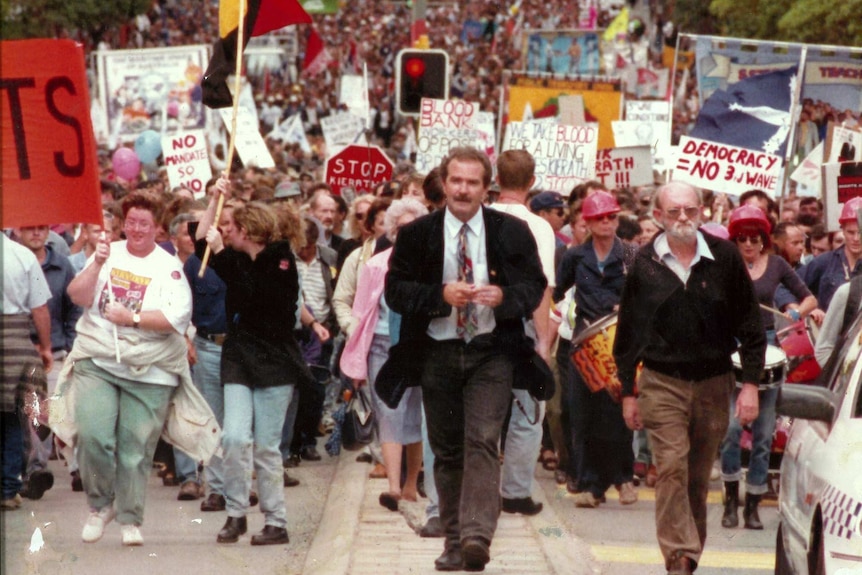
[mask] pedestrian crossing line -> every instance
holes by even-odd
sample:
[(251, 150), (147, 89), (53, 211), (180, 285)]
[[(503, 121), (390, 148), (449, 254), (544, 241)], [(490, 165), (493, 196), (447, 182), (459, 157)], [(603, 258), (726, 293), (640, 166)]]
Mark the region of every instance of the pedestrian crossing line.
[[(731, 551), (724, 549), (710, 550), (708, 547), (704, 552), (698, 565), (699, 567), (722, 568), (737, 568), (744, 565), (747, 574), (756, 570), (773, 571), (775, 563), (775, 553), (761, 552)], [(625, 563), (663, 565), (664, 561), (659, 549), (654, 546), (621, 546), (591, 545), (591, 550), (595, 558), (601, 563)]]
[[(650, 488), (637, 488), (638, 497), (639, 501), (655, 501), (655, 490)], [(707, 504), (723, 504), (722, 497), (722, 492), (719, 490), (713, 490), (708, 493)], [(614, 488), (610, 488), (605, 494), (607, 500), (619, 501), (619, 494)], [(574, 498), (574, 494), (569, 493), (564, 486), (559, 486), (557, 496), (559, 498)], [(761, 507), (777, 507), (777, 500), (773, 499), (762, 499), (760, 503)]]

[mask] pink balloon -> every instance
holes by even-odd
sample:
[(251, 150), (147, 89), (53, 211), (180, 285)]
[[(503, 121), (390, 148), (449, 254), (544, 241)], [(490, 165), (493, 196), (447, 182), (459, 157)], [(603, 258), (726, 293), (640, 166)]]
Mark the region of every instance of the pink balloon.
[(179, 110), (179, 103), (175, 100), (171, 100), (167, 106), (167, 112), (168, 116), (176, 118), (178, 114)]
[(128, 181), (132, 181), (136, 179), (140, 172), (141, 163), (135, 151), (130, 148), (125, 147), (121, 147), (116, 150), (112, 156), (112, 165), (114, 173), (119, 177)]

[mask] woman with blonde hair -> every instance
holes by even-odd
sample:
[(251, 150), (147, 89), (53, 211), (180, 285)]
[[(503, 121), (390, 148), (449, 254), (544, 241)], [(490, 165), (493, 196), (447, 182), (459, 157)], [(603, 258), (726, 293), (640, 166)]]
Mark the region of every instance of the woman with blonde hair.
[[(223, 346), (221, 368), (225, 410), (223, 441), (224, 487), (228, 519), (216, 538), (219, 543), (234, 543), (247, 531), (246, 517), (252, 480), (251, 467), (252, 461), (257, 475), (261, 511), (265, 514), (265, 528), (251, 539), (251, 545), (287, 544), (289, 540), (286, 528), (287, 514), (284, 500), (282, 459), (279, 448), (285, 416), (295, 385), (304, 381), (310, 384), (312, 379), (294, 336), (299, 286), (297, 267), (290, 241), (281, 240), (278, 215), (270, 206), (260, 202), (251, 202), (235, 209), (222, 222), (222, 232), (213, 223), (217, 197), (214, 195), (198, 229), (197, 239), (205, 238), (213, 252), (209, 263), (227, 286), (226, 301), (228, 332)], [(219, 194), (228, 192), (230, 181), (222, 177), (217, 185)], [(197, 242), (196, 250), (201, 257), (205, 248), (203, 242)]]

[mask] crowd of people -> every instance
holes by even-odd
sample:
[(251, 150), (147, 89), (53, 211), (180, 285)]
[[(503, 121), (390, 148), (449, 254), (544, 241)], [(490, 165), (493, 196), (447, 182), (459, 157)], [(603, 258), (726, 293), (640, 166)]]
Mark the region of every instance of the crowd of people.
[[(113, 520), (121, 525), (123, 545), (142, 545), (146, 482), (155, 459), (180, 500), (200, 500), (201, 512), (227, 512), (216, 542), (233, 544), (246, 534), (248, 510), (259, 503), (266, 527), (250, 539), (252, 545), (286, 544), (292, 467), (321, 459), (317, 440), (331, 431), (343, 390), (365, 395), (376, 416), (375, 438), (357, 458), (373, 465), (369, 475), (388, 479), (379, 504), (395, 512), (401, 502), (427, 498), (427, 521), (419, 535), (444, 539), (437, 570), (485, 569), (500, 512), (536, 515), (544, 509), (532, 498), (537, 461), (572, 493), (576, 508), (600, 509), (613, 486), (623, 506), (637, 502), (639, 481), (656, 490), (656, 531), (669, 574), (689, 574), (697, 567), (706, 539), (706, 495), (717, 461), (725, 494), (722, 527), (736, 528), (744, 478), (744, 527), (762, 530), (757, 508), (767, 491), (776, 387), (760, 376), (770, 349), (780, 349), (777, 321), (821, 326), (815, 355), (823, 365), (862, 297), (862, 243), (855, 199), (844, 205), (838, 231), (827, 232), (819, 199), (789, 195), (779, 204), (755, 189), (736, 199), (675, 182), (653, 187), (608, 189), (598, 182), (581, 183), (567, 195), (533, 189), (535, 161), (526, 151), (502, 152), (493, 167), (484, 152), (456, 147), (430, 174), (416, 174), (403, 150), (407, 136), (394, 113), (391, 86), (396, 49), (409, 44), (408, 8), (396, 3), (345, 4), (338, 14), (315, 18), (333, 58), (326, 72), (302, 80), (288, 68), (270, 78), (259, 103), (287, 115), (301, 110), (309, 138), (319, 137), (319, 118), (337, 109), (338, 75), (369, 67), (374, 136), (402, 160), (392, 180), (358, 194), (335, 195), (320, 176), (319, 163), (293, 146), (270, 141), (276, 170), (236, 167), (208, 182), (205, 200), (169, 185), (164, 171), (132, 183), (113, 179), (106, 156), (102, 166), (103, 221), (98, 224), (44, 222), (3, 233), (3, 511), (20, 509), (24, 499), (37, 500), (55, 483), (46, 461), (58, 449), (67, 460), (74, 490), (85, 492), (89, 511), (81, 540), (94, 544)], [(554, 4), (523, 0), (513, 12), (495, 2), (442, 4), (429, 10), (429, 41), (453, 54), (453, 86), (460, 96), (498, 112), (504, 69), (518, 69), (521, 52), (509, 21), (528, 29), (576, 28), (577, 13)], [(217, 5), (159, 1), (128, 25), (106, 32), (97, 50), (213, 42), (217, 32)], [(614, 361), (619, 373), (597, 377), (572, 354), (611, 324), (617, 339), (600, 362)], [(193, 441), (169, 403), (180, 397), (187, 420), (216, 422), (199, 430)], [(740, 435), (750, 424), (754, 439), (747, 474), (741, 470)], [(812, 101), (806, 146), (830, 111)], [(52, 395), (50, 422), (33, 414), (35, 405)], [(464, 21), (484, 22), (486, 34), (463, 36)], [(159, 449), (160, 436), (175, 448)]]
[[(744, 483), (744, 526), (762, 530), (757, 507), (767, 491), (776, 386), (760, 376), (769, 348), (780, 349), (777, 324), (804, 321), (823, 326), (816, 356), (823, 363), (846, 323), (846, 306), (858, 307), (862, 248), (854, 199), (840, 213), (841, 234), (822, 234), (823, 209), (818, 199), (786, 197), (781, 208), (764, 192), (753, 189), (737, 199), (674, 182), (654, 188), (607, 189), (596, 181), (579, 185), (568, 195), (533, 191), (535, 162), (527, 151), (505, 151), (497, 160), (495, 182), (485, 154), (458, 147), (430, 175), (408, 172), (348, 201), (311, 177), (292, 178), (253, 168), (210, 180), (206, 200), (196, 200), (184, 189), (169, 190), (163, 178), (141, 181), (133, 190), (103, 179), (103, 223), (26, 226), (3, 235), (4, 265), (4, 351), (4, 414), (4, 462), (3, 510), (20, 508), (23, 497), (38, 500), (55, 482), (46, 464), (53, 449), (64, 444), (74, 490), (85, 491), (90, 512), (81, 539), (95, 543), (113, 519), (121, 524), (125, 545), (141, 545), (146, 480), (155, 459), (165, 462), (164, 484), (178, 486), (178, 500), (201, 500), (201, 511), (228, 512), (217, 542), (234, 543), (245, 534), (248, 509), (259, 503), (267, 526), (250, 540), (256, 545), (287, 543), (285, 488), (298, 484), (289, 469), (322, 458), (317, 447), (345, 388), (368, 396), (376, 416), (376, 438), (359, 459), (375, 464), (369, 475), (389, 478), (379, 504), (396, 511), (401, 501), (428, 497), (428, 519), (420, 535), (445, 539), (437, 570), (479, 569), (486, 564), (499, 512), (538, 515), (543, 506), (532, 498), (537, 458), (573, 495), (576, 508), (600, 508), (613, 485), (623, 505), (638, 501), (638, 479), (656, 489), (658, 539), (670, 573), (689, 573), (697, 564), (705, 539), (705, 497), (716, 461), (725, 487), (724, 528), (735, 528)], [(618, 327), (613, 353), (620, 375), (596, 380), (572, 353), (610, 324)], [(183, 444), (166, 406), (180, 394), (195, 417), (215, 420), (224, 431)], [(26, 389), (43, 398), (53, 394), (72, 421), (50, 421), (57, 443), (34, 420)], [(740, 435), (749, 423), (754, 437), (746, 474), (741, 467)], [(155, 455), (160, 436), (175, 444), (173, 453)], [(484, 497), (489, 488), (501, 492), (500, 500)]]

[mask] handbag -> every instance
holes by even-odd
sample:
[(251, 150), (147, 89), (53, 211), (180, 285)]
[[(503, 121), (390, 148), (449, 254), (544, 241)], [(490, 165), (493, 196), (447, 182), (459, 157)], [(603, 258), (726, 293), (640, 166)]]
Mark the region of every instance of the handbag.
[(352, 395), (347, 404), (341, 431), (343, 448), (352, 451), (358, 450), (371, 443), (376, 422), (373, 410), (365, 394), (357, 389)]

